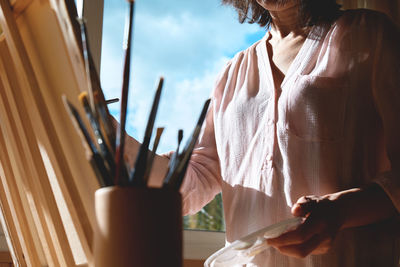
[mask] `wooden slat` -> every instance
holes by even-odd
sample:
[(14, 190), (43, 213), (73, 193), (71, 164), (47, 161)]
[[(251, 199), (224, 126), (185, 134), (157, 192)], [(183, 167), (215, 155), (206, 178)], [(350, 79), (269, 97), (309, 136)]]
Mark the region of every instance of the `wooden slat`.
[[(9, 250), (13, 253), (15, 263), (19, 263), (18, 266), (26, 266), (26, 262), (23, 256), (23, 249), (20, 240), (18, 239), (18, 235), (17, 230), (15, 224), (15, 218), (13, 218), (13, 213), (12, 208), (15, 206), (10, 203), (11, 199), (9, 200), (7, 197), (6, 187), (2, 185), (6, 178), (5, 177), (3, 168), (0, 159), (0, 199), (1, 211), (3, 215), (3, 219), (2, 226), (5, 236)], [(4, 255), (7, 255), (10, 261), (8, 262), (12, 262), (11, 253), (9, 252), (0, 252), (0, 262), (4, 262)]]
[[(29, 116), (23, 99), (22, 90), (18, 88), (12, 88), (11, 92), (15, 100), (14, 105), (17, 106), (17, 112), (20, 117), (20, 125), (23, 129), (19, 131), (21, 135), (25, 135), (21, 139), (25, 148), (20, 148), (19, 151), (31, 159), (23, 160), (31, 172), (37, 183), (28, 179), (30, 188), (26, 190), (32, 194), (33, 204), (31, 208), (36, 208), (37, 215), (36, 222), (36, 227), (40, 232), (47, 258), (49, 266), (74, 266), (74, 260), (62, 222), (45, 169), (43, 164)], [(16, 61), (20, 76), (25, 75), (32, 89), (39, 91), (38, 85), (32, 69), (29, 68), (30, 64), (29, 59), (24, 48), (11, 12), (5, 0), (1, 0), (0, 3), (2, 9), (3, 27), (5, 31), (7, 42), (14, 46), (15, 50), (12, 57), (6, 54), (2, 55), (6, 62)], [(12, 75), (12, 72), (8, 72), (7, 75)], [(24, 86), (29, 85), (26, 82)], [(49, 124), (47, 127), (52, 128)]]
[[(12, 171), (13, 169), (9, 156), (10, 156), (7, 149), (8, 142), (5, 141), (4, 135), (7, 131), (4, 118), (2, 118), (0, 125), (1, 132), (0, 137), (0, 160), (1, 164), (0, 173), (0, 177), (2, 180), (2, 185), (4, 188), (4, 192), (8, 200), (12, 214), (13, 223), (16, 229), (15, 233), (18, 235), (13, 238), (18, 238), (21, 243), (22, 251), (15, 251), (18, 257), (19, 263), (23, 263), (25, 258), (28, 266), (40, 266), (42, 261), (38, 258), (40, 254), (37, 250), (40, 248), (33, 246), (36, 242), (28, 226), (30, 221), (24, 211), (24, 199), (20, 192), (14, 175)], [(5, 108), (7, 104), (3, 101), (4, 95), (1, 94), (0, 101), (0, 114), (3, 115), (7, 114)], [(0, 83), (0, 93), (4, 93), (2, 85)]]
[[(46, 201), (43, 201), (43, 194), (39, 183), (47, 178), (43, 168), (43, 164), (37, 148), (36, 139), (33, 133), (28, 114), (20, 93), (21, 89), (18, 83), (16, 75), (17, 71), (13, 68), (12, 59), (5, 44), (3, 42), (0, 50), (1, 54), (2, 62), (0, 62), (0, 76), (4, 87), (3, 98), (5, 105), (8, 109), (6, 114), (9, 114), (9, 121), (12, 128), (12, 140), (15, 145), (8, 153), (13, 154), (17, 161), (18, 167), (21, 177), (22, 185), (29, 200), (29, 205), (33, 219), (47, 259), (48, 263), (53, 266), (59, 264), (56, 254), (53, 240), (55, 236), (50, 231), (53, 227), (48, 221), (49, 209)], [(47, 190), (47, 195), (51, 198), (52, 192)], [(2, 63), (7, 61), (7, 67)]]

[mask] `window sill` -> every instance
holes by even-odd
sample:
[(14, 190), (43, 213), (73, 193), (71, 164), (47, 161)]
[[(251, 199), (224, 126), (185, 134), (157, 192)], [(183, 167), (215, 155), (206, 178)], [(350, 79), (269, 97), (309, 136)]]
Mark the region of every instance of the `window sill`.
[(215, 252), (220, 249), (225, 245), (225, 232), (217, 232), (194, 230), (184, 230), (183, 235), (183, 245), (184, 247), (183, 251), (184, 259), (202, 259), (202, 260), (206, 259)]

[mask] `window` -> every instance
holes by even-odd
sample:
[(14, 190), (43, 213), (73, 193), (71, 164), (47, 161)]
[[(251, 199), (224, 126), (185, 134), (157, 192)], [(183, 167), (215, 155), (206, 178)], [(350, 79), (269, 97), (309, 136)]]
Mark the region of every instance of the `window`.
[[(240, 25), (237, 21), (237, 16), (233, 9), (221, 5), (220, 1), (211, 0), (203, 1), (177, 1), (148, 0), (136, 2), (132, 64), (131, 85), (128, 111), (127, 128), (128, 133), (138, 140), (142, 140), (150, 108), (155, 90), (155, 83), (160, 75), (165, 76), (165, 84), (157, 119), (156, 125), (166, 127), (157, 152), (165, 153), (176, 149), (177, 141), (177, 133), (179, 129), (184, 129), (184, 136), (189, 136), (196, 122), (203, 104), (211, 93), (216, 76), (227, 61), (237, 52), (245, 48), (263, 36), (265, 32), (256, 25)], [(104, 14), (101, 71), (102, 86), (107, 98), (120, 97), (122, 78), (123, 56), (122, 44), (125, 18), (127, 6), (124, 1), (105, 1)], [(184, 224), (185, 228), (207, 230), (224, 231), (221, 194), (215, 200), (205, 207), (197, 215), (185, 217)], [(115, 117), (119, 119), (119, 104), (112, 104), (109, 109)]]

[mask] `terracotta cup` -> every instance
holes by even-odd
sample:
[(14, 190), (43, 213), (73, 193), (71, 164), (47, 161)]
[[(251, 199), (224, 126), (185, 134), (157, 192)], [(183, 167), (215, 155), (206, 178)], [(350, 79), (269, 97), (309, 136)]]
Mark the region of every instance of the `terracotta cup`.
[(96, 191), (95, 198), (95, 208), (97, 224), (94, 240), (94, 267), (109, 267), (113, 266), (124, 267), (154, 267), (167, 266), (182, 267), (182, 229), (181, 196), (179, 192), (172, 190), (153, 188), (129, 187), (115, 187), (102, 188)]

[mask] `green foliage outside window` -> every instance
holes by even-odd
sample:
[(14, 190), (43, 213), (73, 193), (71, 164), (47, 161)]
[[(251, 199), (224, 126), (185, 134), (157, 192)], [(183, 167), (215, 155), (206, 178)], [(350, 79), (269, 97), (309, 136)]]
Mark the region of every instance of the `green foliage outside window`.
[(200, 210), (197, 214), (193, 215), (185, 216), (183, 222), (184, 229), (200, 230), (219, 231), (225, 231), (225, 224), (223, 216), (223, 212), (222, 199), (221, 194), (218, 194), (211, 202)]

